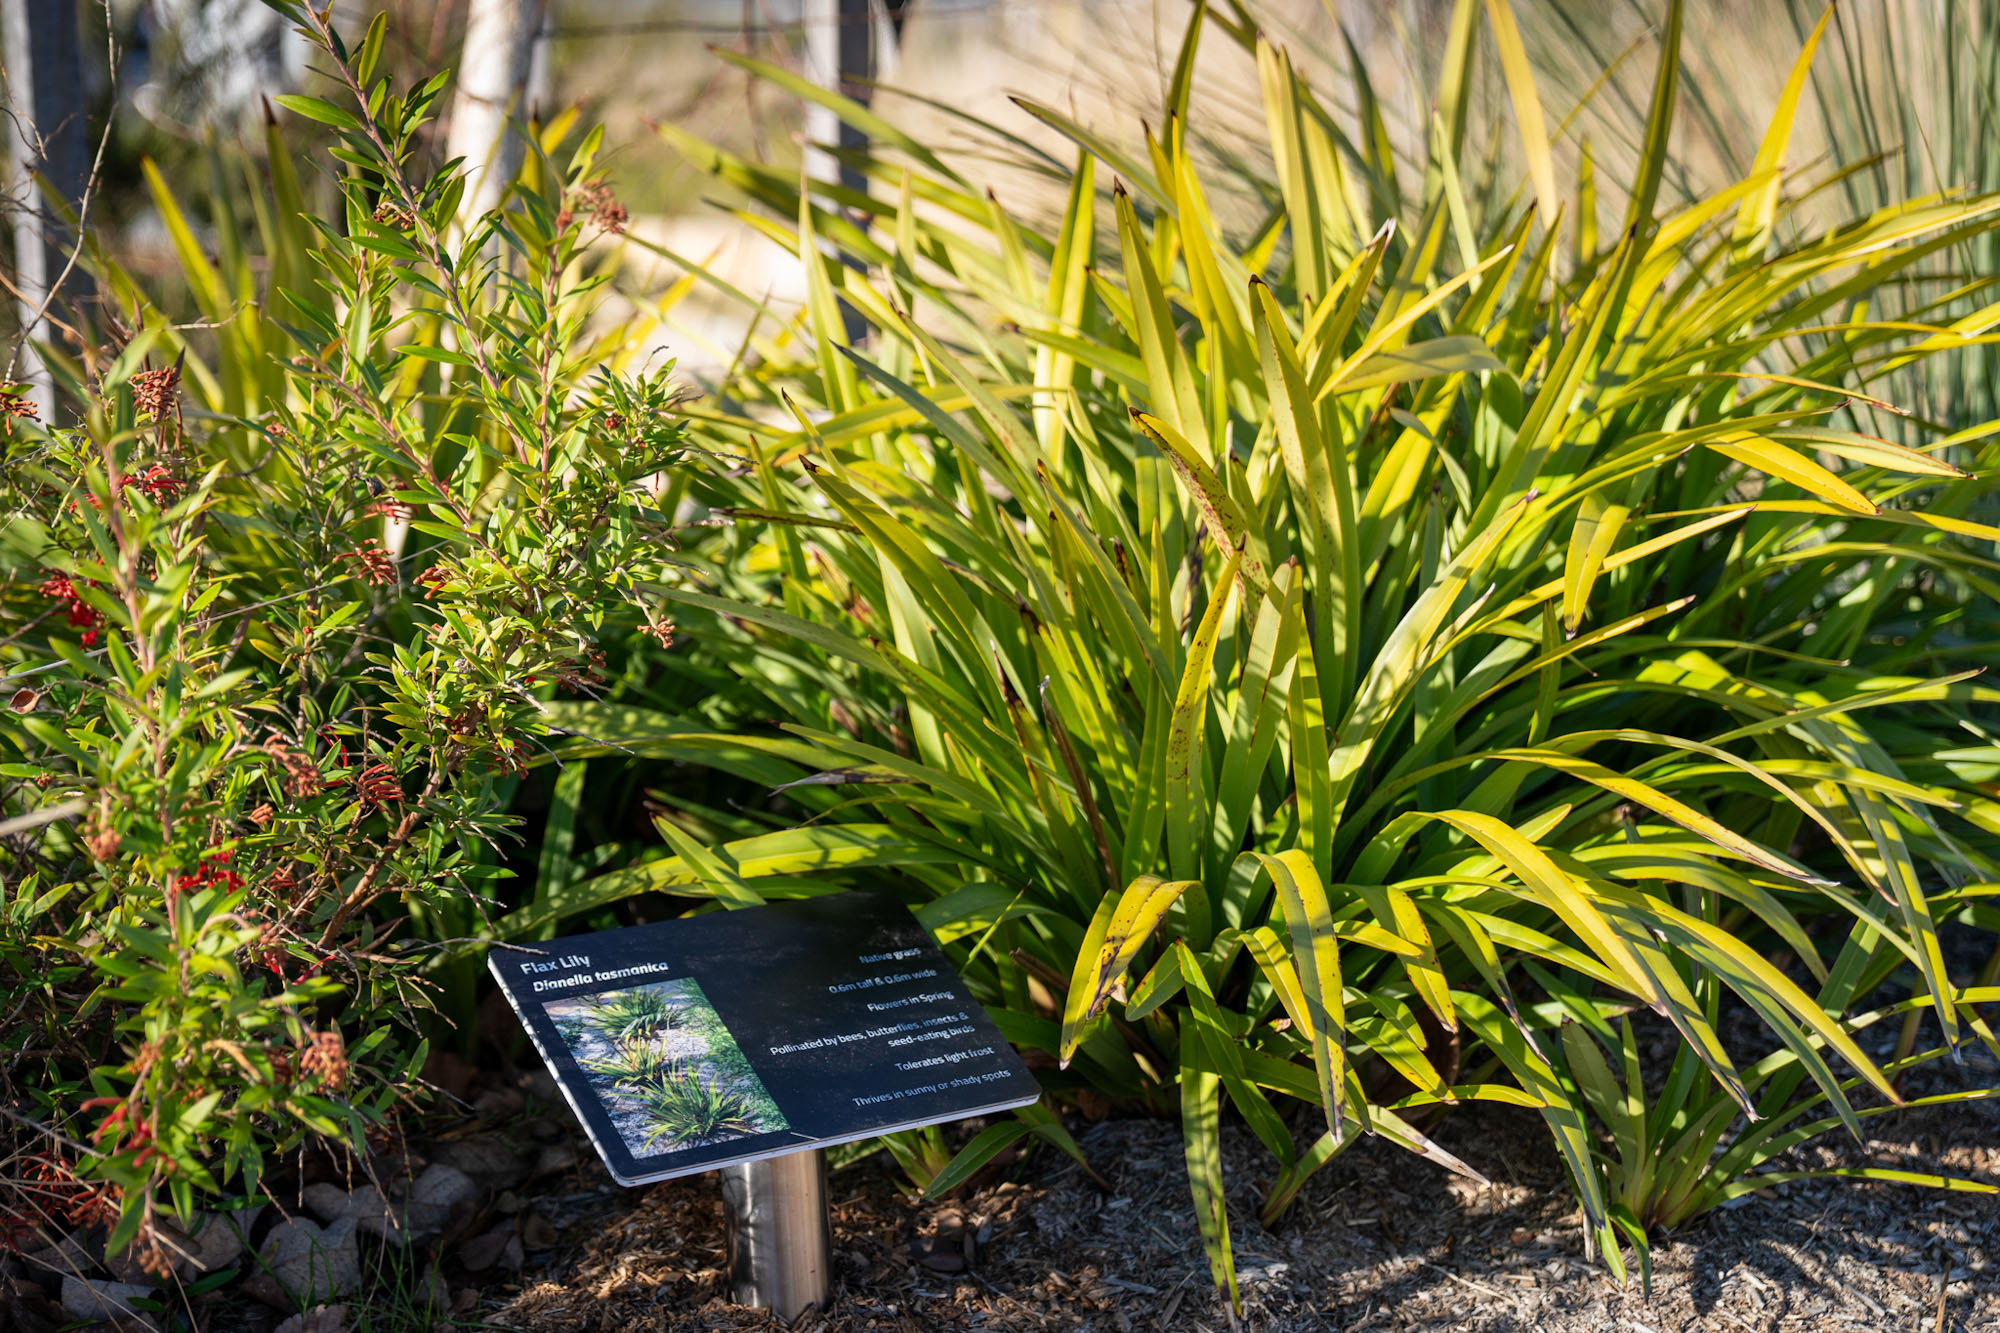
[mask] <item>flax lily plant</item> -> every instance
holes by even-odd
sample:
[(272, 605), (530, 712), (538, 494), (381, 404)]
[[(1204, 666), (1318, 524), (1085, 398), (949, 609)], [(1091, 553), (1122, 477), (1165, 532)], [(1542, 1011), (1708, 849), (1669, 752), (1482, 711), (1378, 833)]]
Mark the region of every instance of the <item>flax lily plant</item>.
[[(1796, 240), (1780, 222), (1805, 188), (1781, 169), (1799, 94), (1790, 92), (1740, 184), (1664, 216), (1655, 207), (1676, 101), (1680, 7), (1668, 10), (1640, 170), (1618, 230), (1577, 244), (1551, 168), (1544, 120), (1506, 1), (1464, 0), (1451, 24), (1420, 183), (1394, 161), (1373, 94), (1356, 115), (1307, 82), (1243, 9), (1198, 8), (1168, 85), (1162, 128), (1133, 150), (1042, 105), (1022, 108), (1075, 145), (1073, 164), (996, 137), (1068, 192), (1061, 219), (1041, 228), (1008, 213), (949, 162), (860, 107), (740, 56), (722, 56), (833, 108), (872, 137), (869, 194), (797, 179), (663, 130), (692, 160), (750, 198), (740, 219), (801, 256), (811, 296), (793, 322), (762, 322), (695, 427), (714, 452), (688, 490), (722, 523), (696, 585), (661, 590), (691, 646), (679, 660), (707, 697), (683, 714), (607, 704), (551, 705), (571, 757), (631, 750), (708, 766), (785, 793), (739, 815), (687, 806), (716, 839), (666, 817), (660, 858), (543, 893), (505, 924), (522, 934), (646, 889), (711, 894), (733, 905), (896, 876), (1017, 1045), (1044, 1058), (1046, 1084), (1182, 1115), (1188, 1170), (1216, 1281), (1236, 1296), (1218, 1130), (1233, 1111), (1278, 1159), (1261, 1220), (1274, 1223), (1312, 1172), (1367, 1133), (1476, 1177), (1422, 1131), (1444, 1107), (1489, 1100), (1538, 1110), (1574, 1176), (1591, 1240), (1618, 1272), (1664, 1212), (1604, 1138), (1607, 1082), (1564, 1021), (1614, 1036), (1625, 1015), (1670, 1024), (1683, 1052), (1673, 1076), (1720, 1091), (1707, 1131), (1787, 1115), (1799, 1091), (1847, 1129), (1898, 1093), (1845, 1016), (1898, 973), (1953, 1043), (1989, 1033), (1945, 969), (1937, 925), (1991, 891), (2000, 807), (1934, 750), (1947, 716), (1974, 718), (2000, 698), (1931, 638), (1885, 626), (1954, 616), (1993, 591), (1992, 530), (1965, 517), (1998, 458), (1984, 428), (1909, 449), (1850, 428), (1872, 380), (1966, 341), (1965, 329), (1871, 321), (1866, 295), (1927, 255), (2000, 227), (2000, 197), (1917, 199)], [(1530, 168), (1517, 206), (1475, 215), (1460, 177), (1482, 31), (1492, 35)], [(1195, 137), (1195, 66), (1213, 58), (1256, 69), (1269, 131), (1269, 169), (1209, 164)], [(1777, 1054), (1751, 1065), (1717, 1033), (1723, 1003), (1755, 1011)], [(1263, 217), (1231, 230), (1216, 200), (1247, 186)], [(1635, 1056), (1608, 1127), (1647, 1111)], [(1682, 1127), (1689, 1089), (1650, 1139)]]

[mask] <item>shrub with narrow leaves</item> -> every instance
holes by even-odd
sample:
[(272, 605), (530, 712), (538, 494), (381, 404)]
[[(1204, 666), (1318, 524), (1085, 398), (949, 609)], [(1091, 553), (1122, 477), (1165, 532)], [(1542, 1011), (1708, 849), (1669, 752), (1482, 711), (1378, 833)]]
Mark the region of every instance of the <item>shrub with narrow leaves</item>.
[(656, 589), (673, 575), (672, 533), (653, 497), (683, 437), (665, 367), (630, 376), (584, 330), (604, 281), (591, 247), (618, 222), (585, 135), (560, 167), (544, 154), (501, 210), (461, 227), (458, 165), (425, 166), (418, 136), (446, 83), (441, 75), (400, 92), (378, 73), (384, 22), (351, 53), (315, 10), (292, 12), (338, 93), (282, 101), (335, 136), (337, 213), (313, 217), (276, 129), (257, 199), (265, 285), (233, 236), (219, 268), (196, 246), (164, 181), (152, 179), (190, 290), (212, 317), (191, 330), (95, 249), (96, 279), (132, 317), (75, 361), (50, 348), (73, 427), (8, 413), (0, 485), (0, 669), (7, 707), (0, 714), (0, 999), (6, 1009), (0, 1100), (23, 1116), (8, 1128), (75, 1196), (14, 1180), (4, 1205), (26, 1225), (100, 1217), (146, 1258), (161, 1209), (186, 1215), (203, 1196), (253, 1189), (274, 1155), (317, 1137), (357, 1144), (419, 1092), (422, 1019), (449, 978), (437, 943), (480, 934), (517, 774), (545, 751), (541, 697), (586, 686), (659, 610)]

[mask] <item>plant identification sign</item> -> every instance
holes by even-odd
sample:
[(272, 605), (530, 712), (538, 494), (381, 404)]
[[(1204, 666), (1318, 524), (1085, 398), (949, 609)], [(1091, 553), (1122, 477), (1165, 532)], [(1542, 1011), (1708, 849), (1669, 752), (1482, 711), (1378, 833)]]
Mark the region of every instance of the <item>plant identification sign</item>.
[(488, 964), (614, 1178), (627, 1186), (1026, 1105), (1039, 1097), (1039, 1085), (960, 981), (927, 932), (891, 893), (846, 893), (564, 938), (531, 948), (494, 949)]

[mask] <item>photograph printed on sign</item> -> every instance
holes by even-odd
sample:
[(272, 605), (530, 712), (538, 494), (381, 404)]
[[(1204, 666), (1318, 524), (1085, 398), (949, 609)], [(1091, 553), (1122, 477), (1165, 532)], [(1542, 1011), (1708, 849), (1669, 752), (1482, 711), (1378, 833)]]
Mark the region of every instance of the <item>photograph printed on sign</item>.
[(1039, 1098), (1041, 1087), (957, 976), (923, 924), (888, 890), (861, 890), (587, 933), (494, 952), (488, 963), (615, 1180), (631, 1184), (1023, 1106)]
[(734, 1139), (784, 1130), (789, 1125), (731, 1034), (696, 982), (686, 978), (546, 1002), (542, 1005), (628, 1150), (636, 1158), (725, 1143)]

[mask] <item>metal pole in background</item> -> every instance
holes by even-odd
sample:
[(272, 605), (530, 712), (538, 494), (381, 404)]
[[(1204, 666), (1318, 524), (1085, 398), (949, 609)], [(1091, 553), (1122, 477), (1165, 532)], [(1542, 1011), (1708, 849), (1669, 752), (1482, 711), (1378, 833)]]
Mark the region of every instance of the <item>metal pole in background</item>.
[[(874, 19), (872, 0), (802, 0), (801, 14), (809, 77), (819, 86), (866, 105), (873, 94), (868, 82), (874, 75), (873, 27)], [(867, 148), (867, 136), (826, 107), (808, 102), (804, 111), (805, 167), (808, 177), (865, 193), (869, 185), (860, 168), (844, 163), (823, 145), (857, 153)], [(849, 303), (840, 302), (847, 342), (857, 345), (866, 334), (866, 321)]]
[(77, 5), (71, 0), (0, 0), (0, 42), (4, 42), (9, 156), (8, 206), (11, 210), (15, 247), (14, 281), (17, 288), (22, 345), (12, 355), (16, 372), (31, 386), (29, 394), (46, 420), (54, 416), (53, 378), (29, 343), (48, 339), (52, 332), (47, 315), (61, 298), (64, 307), (77, 306), (90, 289), (83, 268), (70, 262), (74, 235), (46, 199), (51, 192), (71, 209), (78, 209), (87, 186), (91, 163)]
[[(874, 73), (872, 34), (873, 20), (870, 0), (802, 0), (801, 16), (809, 76), (819, 86), (866, 105), (872, 96), (868, 83)], [(805, 107), (806, 171), (813, 179), (866, 191), (866, 176), (853, 166), (843, 166), (835, 156), (817, 145), (829, 145), (844, 150), (865, 150), (868, 140), (859, 130), (841, 120), (832, 110), (814, 103)]]
[(722, 1169), (722, 1191), (728, 1218), (728, 1266), (737, 1304), (769, 1308), (782, 1319), (793, 1321), (809, 1306), (824, 1306), (831, 1288), (831, 1249), (826, 1197), (826, 1160), (824, 1151), (815, 1149), (734, 1165)]
[[(811, 1306), (824, 1306), (831, 1292), (831, 1247), (826, 1195), (825, 1151), (816, 1149), (726, 1167), (722, 1172), (722, 1190), (728, 1218), (728, 1265), (737, 1304), (767, 1308), (789, 1322)], [(878, 0), (801, 0), (808, 75), (819, 86), (867, 105), (876, 66), (874, 43)], [(805, 170), (808, 177), (864, 193), (869, 189), (865, 173), (820, 145), (858, 154), (867, 148), (867, 137), (827, 107), (808, 102), (804, 110)], [(859, 343), (866, 333), (866, 321), (844, 300), (840, 306), (848, 343)], [(888, 0), (885, 11), (898, 17), (896, 35), (907, 0)]]

